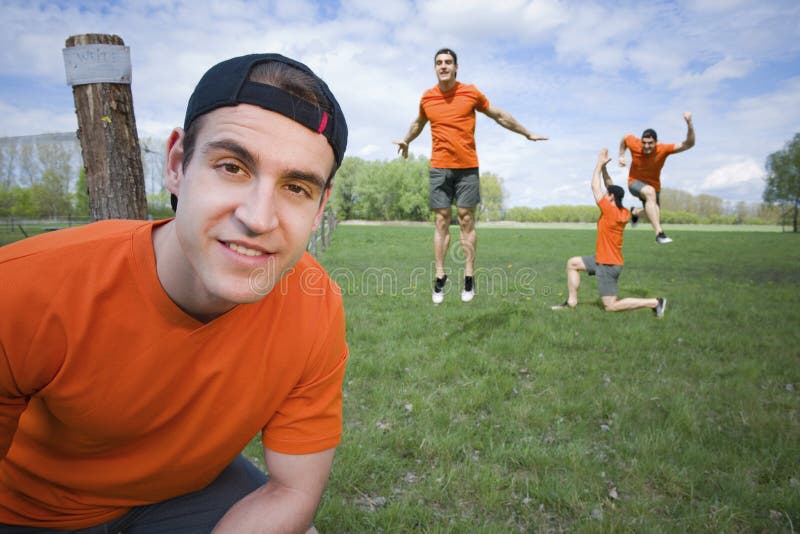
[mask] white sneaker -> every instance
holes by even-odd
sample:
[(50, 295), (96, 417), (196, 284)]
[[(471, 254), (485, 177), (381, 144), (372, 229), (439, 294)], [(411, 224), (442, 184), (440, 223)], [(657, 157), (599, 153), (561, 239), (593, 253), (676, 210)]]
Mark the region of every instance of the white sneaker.
[(658, 297), (658, 303), (654, 311), (656, 317), (660, 318), (664, 316), (666, 308), (667, 302), (667, 298)]
[(667, 236), (662, 232), (657, 235), (656, 240), (657, 244), (667, 244), (673, 242), (673, 240)]
[(470, 290), (471, 291), (462, 290), (461, 294), (461, 298), (462, 302), (469, 302), (474, 299), (475, 294), (474, 289)]
[(433, 303), (438, 305), (443, 302), (444, 298), (444, 288), (447, 281), (447, 277), (446, 275), (442, 278), (442, 282), (440, 288), (439, 286), (437, 292), (437, 283), (435, 280), (432, 295), (432, 299)]

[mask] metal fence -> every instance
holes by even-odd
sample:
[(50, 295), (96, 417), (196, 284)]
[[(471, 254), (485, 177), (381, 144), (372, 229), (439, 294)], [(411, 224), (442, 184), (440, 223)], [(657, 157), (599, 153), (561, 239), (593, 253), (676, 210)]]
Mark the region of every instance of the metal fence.
[(45, 232), (52, 231), (75, 226), (80, 226), (90, 223), (91, 219), (87, 217), (62, 217), (43, 219), (36, 219), (13, 217), (2, 217), (0, 220), (0, 229), (5, 232), (12, 233), (21, 233), (20, 238)]
[(307, 249), (312, 255), (316, 257), (321, 253), (325, 251), (330, 244), (332, 239), (332, 235), (336, 225), (336, 220), (331, 210), (325, 209), (318, 228), (311, 236)]

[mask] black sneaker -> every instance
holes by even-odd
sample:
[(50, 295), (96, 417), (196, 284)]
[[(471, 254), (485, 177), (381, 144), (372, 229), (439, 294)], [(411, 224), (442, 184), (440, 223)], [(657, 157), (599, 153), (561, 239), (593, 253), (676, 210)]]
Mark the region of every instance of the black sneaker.
[(432, 300), (434, 304), (439, 304), (443, 302), (444, 296), (443, 289), (447, 280), (447, 274), (443, 278), (436, 278), (432, 295)]
[(635, 207), (633, 205), (630, 209), (631, 219), (630, 217), (631, 225), (634, 228), (638, 225), (639, 217), (640, 216), (634, 215), (634, 211)]
[(664, 316), (665, 311), (667, 303), (666, 298), (658, 297), (658, 302), (657, 306), (653, 310), (656, 316), (656, 317), (660, 318)]
[(557, 305), (551, 306), (551, 310), (556, 311), (566, 310), (570, 309), (574, 309), (574, 307), (569, 305), (567, 301), (566, 301), (559, 305)]
[(673, 240), (665, 235), (663, 231), (657, 235), (656, 238), (656, 242), (659, 244), (664, 244), (671, 243)]

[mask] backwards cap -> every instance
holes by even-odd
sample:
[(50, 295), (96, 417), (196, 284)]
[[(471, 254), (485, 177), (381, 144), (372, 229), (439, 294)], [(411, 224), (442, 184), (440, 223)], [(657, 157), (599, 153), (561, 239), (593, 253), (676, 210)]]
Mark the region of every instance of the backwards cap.
[[(226, 60), (210, 68), (199, 81), (188, 103), (183, 129), (187, 131), (191, 123), (198, 117), (220, 107), (233, 106), (244, 103), (258, 106), (270, 111), (276, 112), (304, 126), (325, 136), (334, 153), (337, 169), (341, 165), (346, 148), (348, 131), (345, 119), (340, 106), (324, 81), (314, 74), (306, 65), (278, 54), (252, 54)], [(270, 61), (277, 61), (294, 67), (312, 76), (332, 108), (332, 112), (326, 111), (316, 105), (277, 87), (248, 80), (252, 68), (257, 64)]]

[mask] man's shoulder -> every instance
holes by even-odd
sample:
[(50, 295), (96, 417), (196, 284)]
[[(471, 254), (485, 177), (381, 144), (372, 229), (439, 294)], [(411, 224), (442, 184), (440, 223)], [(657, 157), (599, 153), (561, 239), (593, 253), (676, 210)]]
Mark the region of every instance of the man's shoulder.
[(325, 269), (310, 253), (306, 252), (289, 272), (283, 278), (280, 285), (280, 289), (283, 294), (293, 296), (311, 303), (325, 301), (334, 303), (341, 302), (342, 290)]
[(657, 143), (656, 148), (657, 152), (666, 155), (672, 154), (675, 150), (676, 144), (674, 143)]
[(49, 253), (57, 255), (62, 251), (72, 248), (84, 248), (88, 250), (96, 249), (98, 242), (126, 240), (138, 229), (145, 226), (155, 224), (151, 221), (131, 220), (108, 220), (91, 223), (87, 225), (59, 230), (42, 234), (18, 241), (0, 248), (0, 263), (12, 260), (44, 253)]

